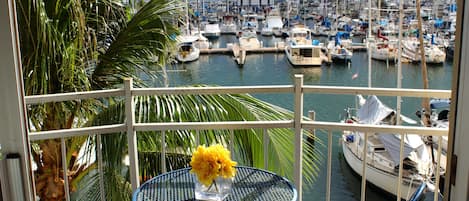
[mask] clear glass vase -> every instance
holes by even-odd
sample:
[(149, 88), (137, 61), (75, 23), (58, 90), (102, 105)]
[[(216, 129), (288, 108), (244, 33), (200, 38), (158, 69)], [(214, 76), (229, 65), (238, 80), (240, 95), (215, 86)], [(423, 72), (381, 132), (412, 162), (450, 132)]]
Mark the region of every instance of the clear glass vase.
[(195, 179), (195, 198), (196, 200), (200, 200), (221, 201), (228, 196), (231, 191), (232, 188), (233, 178), (228, 178), (218, 177), (213, 181), (211, 185), (207, 186), (206, 186), (198, 181), (197, 176), (194, 175)]

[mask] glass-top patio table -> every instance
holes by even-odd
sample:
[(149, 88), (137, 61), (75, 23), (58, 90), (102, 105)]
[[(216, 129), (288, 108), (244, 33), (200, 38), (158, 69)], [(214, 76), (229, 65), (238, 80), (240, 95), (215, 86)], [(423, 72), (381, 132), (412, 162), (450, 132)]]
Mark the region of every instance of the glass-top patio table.
[[(233, 182), (231, 193), (223, 201), (227, 201), (250, 200), (255, 201), (297, 201), (297, 192), (293, 185), (286, 179), (273, 173), (263, 170), (250, 167), (246, 167), (238, 166), (236, 175)], [(140, 186), (133, 194), (132, 201), (138, 201), (195, 201), (195, 195), (194, 191), (195, 185), (195, 175), (190, 173), (190, 168), (186, 168), (165, 173), (157, 176), (149, 180)]]

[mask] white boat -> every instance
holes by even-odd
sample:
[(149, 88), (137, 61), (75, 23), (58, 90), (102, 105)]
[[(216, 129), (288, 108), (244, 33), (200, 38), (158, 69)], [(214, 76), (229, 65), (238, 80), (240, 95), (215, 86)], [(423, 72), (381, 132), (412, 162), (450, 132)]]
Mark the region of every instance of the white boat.
[[(403, 40), (402, 43), (402, 56), (407, 59), (408, 59), (413, 62), (419, 62), (421, 61), (420, 50), (420, 42), (416, 39), (411, 39), (407, 40)], [(446, 59), (446, 55), (445, 51), (441, 50), (437, 45), (431, 44), (425, 44), (424, 48), (425, 56), (426, 63), (433, 64), (439, 64), (443, 63)]]
[[(367, 148), (366, 155), (367, 159), (366, 170), (366, 177), (367, 181), (389, 193), (398, 196), (397, 191), (398, 173), (400, 161), (400, 144), (401, 136), (387, 133), (372, 133), (368, 135), (368, 139), (365, 143), (365, 134), (360, 132), (344, 131), (342, 141), (342, 145), (343, 153), (347, 163), (358, 175), (362, 175), (364, 145), (367, 143)], [(403, 173), (400, 198), (408, 200), (411, 194), (415, 192), (420, 185), (432, 174), (432, 161), (429, 153), (429, 149), (420, 136), (409, 134), (404, 138), (403, 163)], [(376, 96), (370, 96), (356, 112), (356, 116), (349, 115), (345, 121), (346, 123), (378, 125), (387, 124), (395, 124), (396, 112), (383, 104), (379, 100)]]
[(211, 39), (215, 39), (219, 37), (221, 33), (221, 31), (219, 25), (220, 24), (214, 23), (208, 23), (210, 24), (206, 24), (204, 28), (204, 32), (203, 35), (208, 38)]
[(274, 36), (277, 37), (283, 37), (284, 35), (287, 31), (285, 30), (281, 27), (273, 27), (272, 30)]
[(341, 38), (342, 36), (346, 37), (344, 32), (338, 32), (336, 36), (334, 41), (329, 41), (327, 47), (328, 50), (330, 55), (333, 60), (342, 61), (346, 61), (344, 62), (350, 61), (353, 55), (352, 51), (346, 48), (351, 45), (351, 40), (347, 39), (345, 43), (343, 45)]
[(392, 62), (397, 61), (398, 55), (398, 48), (395, 47), (395, 44), (386, 42), (370, 42), (369, 45), (370, 50), (372, 59), (383, 61), (388, 61)]
[(372, 59), (383, 61), (388, 61), (393, 62), (397, 61), (398, 57), (398, 55), (397, 40), (389, 40), (388, 37), (382, 35), (380, 29), (378, 29), (378, 31), (377, 38), (369, 38), (368, 41)]
[(353, 55), (352, 51), (348, 50), (348, 49), (341, 45), (335, 45), (335, 42), (330, 41), (328, 45), (329, 54), (331, 55), (332, 60), (341, 61), (349, 61), (351, 60)]
[(193, 42), (195, 46), (196, 47), (200, 49), (210, 49), (211, 47), (211, 42), (207, 39), (209, 38), (204, 37), (202, 34), (198, 33), (192, 35), (197, 37), (197, 39)]
[(242, 50), (247, 50), (260, 48), (261, 47), (261, 43), (258, 39), (257, 37), (257, 33), (252, 29), (245, 29), (241, 31), (239, 38), (239, 45)]
[(266, 24), (261, 31), (261, 35), (268, 36), (274, 35), (274, 29), (275, 31), (275, 35), (277, 36), (281, 36), (282, 34), (281, 30), (283, 26), (282, 18), (279, 14), (277, 10), (272, 10), (269, 14), (266, 19)]
[(272, 28), (268, 26), (264, 26), (261, 31), (261, 35), (264, 36), (272, 36), (273, 34), (273, 30)]
[(289, 34), (289, 38), (287, 38), (287, 43), (285, 47), (285, 51), (288, 61), (294, 66), (321, 66), (323, 62), (326, 58), (322, 50), (323, 47), (319, 43), (318, 41), (314, 41), (315, 44), (313, 44), (313, 40), (311, 38), (311, 31), (304, 27), (295, 27), (290, 30)]
[(234, 20), (234, 16), (229, 15), (225, 15), (224, 17), (223, 15), (222, 24), (220, 26), (221, 33), (230, 34), (236, 34), (237, 30), (237, 26)]
[(196, 36), (179, 36), (177, 39), (178, 43), (177, 47), (176, 58), (179, 62), (189, 62), (194, 61), (198, 59), (200, 54), (200, 50), (194, 44), (194, 42), (199, 38)]
[(258, 23), (257, 16), (256, 14), (244, 14), (246, 15), (242, 15), (242, 25), (241, 30), (248, 29), (246, 28), (252, 29), (257, 32), (259, 27)]

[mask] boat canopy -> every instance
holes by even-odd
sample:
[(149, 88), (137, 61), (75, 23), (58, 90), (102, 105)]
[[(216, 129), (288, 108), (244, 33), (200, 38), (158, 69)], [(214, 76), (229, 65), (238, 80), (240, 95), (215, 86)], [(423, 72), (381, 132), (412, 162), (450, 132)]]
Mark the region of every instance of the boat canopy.
[(432, 109), (449, 108), (450, 106), (450, 100), (448, 99), (434, 99), (430, 100), (430, 105), (431, 109)]

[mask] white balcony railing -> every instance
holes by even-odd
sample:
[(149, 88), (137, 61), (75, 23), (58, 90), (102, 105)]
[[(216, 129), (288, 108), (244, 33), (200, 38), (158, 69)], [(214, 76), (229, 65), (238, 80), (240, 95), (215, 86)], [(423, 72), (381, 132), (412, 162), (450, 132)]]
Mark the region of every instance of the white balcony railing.
[[(268, 129), (277, 128), (293, 128), (295, 132), (295, 148), (294, 181), (301, 201), (302, 189), (302, 160), (303, 156), (302, 129), (321, 129), (328, 130), (328, 144), (326, 201), (330, 201), (332, 144), (332, 130), (341, 131), (357, 131), (364, 132), (366, 137), (372, 133), (392, 133), (402, 135), (410, 133), (420, 135), (445, 136), (449, 133), (447, 129), (409, 126), (396, 126), (349, 124), (333, 122), (309, 121), (303, 119), (303, 94), (309, 93), (355, 95), (359, 94), (366, 95), (391, 96), (430, 98), (450, 98), (451, 92), (447, 90), (400, 89), (392, 88), (372, 88), (321, 86), (303, 85), (303, 75), (295, 75), (294, 85), (254, 86), (216, 87), (153, 88), (132, 88), (132, 80), (125, 80), (123, 89), (104, 90), (96, 91), (58, 94), (31, 96), (25, 98), (26, 105), (31, 105), (44, 103), (108, 97), (125, 97), (126, 121), (122, 124), (109, 125), (36, 132), (29, 132), (30, 141), (50, 139), (62, 139), (62, 155), (65, 185), (66, 199), (70, 200), (67, 175), (65, 138), (94, 134), (98, 136), (108, 133), (126, 132), (129, 147), (130, 169), (130, 182), (134, 191), (139, 185), (136, 131), (145, 131), (192, 130), (197, 131), (201, 130), (222, 129), (230, 130), (258, 128), (264, 129), (264, 153), (267, 153), (268, 141)], [(294, 95), (294, 118), (290, 120), (276, 121), (248, 121), (196, 122), (135, 123), (133, 96), (181, 94), (239, 94), (241, 93), (290, 93)], [(361, 201), (365, 201), (366, 179), (366, 169), (367, 157), (363, 157), (363, 163)], [(399, 173), (399, 181), (402, 179), (402, 165), (403, 141), (401, 140), (401, 161)], [(102, 165), (101, 153), (97, 152), (98, 168)], [(161, 166), (166, 169), (165, 157), (162, 157)], [(264, 167), (268, 167), (267, 158), (264, 155)], [(165, 144), (165, 135), (161, 135), (161, 142)], [(439, 146), (438, 156), (441, 156), (441, 146)], [(101, 181), (101, 191), (104, 192), (104, 187)], [(397, 182), (398, 189), (400, 189), (401, 182)], [(163, 145), (162, 156), (166, 151)], [(437, 191), (435, 191), (435, 201), (437, 198)], [(437, 177), (437, 187), (439, 175)], [(365, 151), (367, 146), (365, 142)]]

